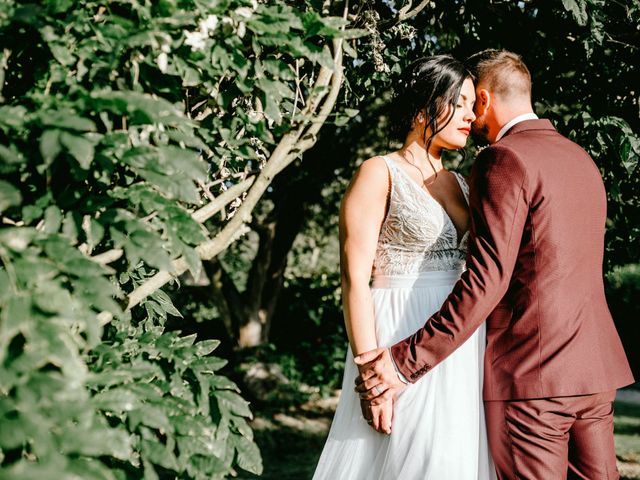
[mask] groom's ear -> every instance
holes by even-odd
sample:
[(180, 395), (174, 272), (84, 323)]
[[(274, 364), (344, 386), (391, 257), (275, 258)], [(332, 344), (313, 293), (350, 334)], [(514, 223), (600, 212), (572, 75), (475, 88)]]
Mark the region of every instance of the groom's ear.
[(478, 89), (476, 96), (476, 106), (477, 110), (476, 112), (476, 116), (480, 116), (485, 114), (489, 107), (491, 102), (491, 97), (489, 92), (485, 89)]

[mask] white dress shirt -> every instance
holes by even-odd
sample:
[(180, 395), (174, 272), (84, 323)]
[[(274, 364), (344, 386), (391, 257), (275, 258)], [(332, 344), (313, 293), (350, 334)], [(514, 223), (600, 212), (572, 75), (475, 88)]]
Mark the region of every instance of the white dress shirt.
[(504, 136), (508, 130), (518, 123), (523, 121), (528, 120), (538, 119), (538, 116), (534, 113), (527, 113), (518, 116), (514, 118), (506, 124), (501, 128), (496, 137), (496, 142), (500, 140)]

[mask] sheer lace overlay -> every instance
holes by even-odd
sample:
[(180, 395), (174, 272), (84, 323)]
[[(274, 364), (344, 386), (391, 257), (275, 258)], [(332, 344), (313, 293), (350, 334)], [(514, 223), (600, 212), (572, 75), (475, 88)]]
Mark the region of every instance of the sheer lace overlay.
[[(379, 236), (374, 263), (374, 275), (404, 275), (432, 271), (460, 270), (464, 268), (467, 246), (468, 232), (464, 233), (460, 240), (453, 222), (439, 202), (432, 197), (425, 191), (389, 158), (382, 156), (389, 170), (391, 185), (389, 208)], [(468, 204), (469, 186), (460, 174), (453, 172), (463, 192), (465, 199)]]

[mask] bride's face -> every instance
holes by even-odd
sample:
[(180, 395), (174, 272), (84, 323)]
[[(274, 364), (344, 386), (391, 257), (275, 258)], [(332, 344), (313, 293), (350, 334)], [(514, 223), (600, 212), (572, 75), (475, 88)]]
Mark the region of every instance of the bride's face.
[[(476, 99), (474, 85), (471, 79), (467, 78), (463, 83), (453, 116), (451, 120), (434, 138), (434, 144), (438, 144), (439, 147), (446, 149), (459, 149), (465, 146), (471, 130), (471, 124), (475, 118), (473, 107)], [(449, 111), (447, 115), (451, 115)]]

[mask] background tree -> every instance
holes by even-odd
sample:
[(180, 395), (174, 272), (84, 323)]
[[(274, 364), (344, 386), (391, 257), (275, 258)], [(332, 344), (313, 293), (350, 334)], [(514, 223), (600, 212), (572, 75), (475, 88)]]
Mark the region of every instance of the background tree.
[[(634, 58), (637, 54), (639, 7), (635, 2), (588, 0), (505, 2), (365, 2), (221, 0), (106, 1), (60, 0), (26, 3), (9, 0), (0, 4), (0, 211), (2, 218), (0, 240), (0, 475), (11, 479), (81, 475), (85, 478), (220, 478), (239, 468), (259, 473), (261, 461), (246, 420), (252, 416), (236, 385), (218, 373), (225, 361), (209, 355), (222, 337), (227, 349), (275, 342), (301, 381), (334, 386), (339, 378), (346, 343), (340, 329), (336, 231), (337, 203), (358, 161), (394, 146), (384, 131), (393, 82), (409, 61), (426, 54), (449, 52), (461, 58), (484, 47), (504, 47), (522, 53), (533, 74), (536, 109), (591, 152), (605, 176), (610, 198), (606, 269), (638, 260), (638, 178), (632, 175), (640, 155)], [(447, 161), (465, 172), (473, 158), (471, 146), (466, 156), (454, 154)], [(175, 280), (188, 271), (196, 284), (185, 289)]]
[(359, 32), (345, 30), (345, 20), (323, 15), (311, 5), (263, 4), (241, 1), (51, 1), (36, 3), (3, 2), (0, 8), (0, 43), (3, 47), (0, 118), (0, 205), (3, 227), (0, 233), (0, 375), (3, 380), (0, 395), (0, 475), (10, 478), (114, 478), (176, 476), (183, 478), (222, 478), (238, 467), (259, 473), (262, 462), (246, 420), (252, 416), (236, 385), (216, 373), (226, 362), (209, 354), (220, 343), (166, 329), (167, 315), (180, 315), (161, 287), (188, 269), (196, 277), (201, 269), (201, 258), (212, 258), (241, 234), (258, 199), (278, 172), (313, 144), (324, 119), (332, 109), (341, 83), (342, 39)]
[[(391, 99), (393, 83), (406, 64), (425, 54), (450, 53), (461, 59), (483, 48), (506, 48), (522, 54), (533, 75), (535, 109), (540, 115), (551, 119), (560, 132), (577, 141), (594, 157), (605, 179), (609, 203), (605, 271), (640, 259), (638, 228), (633, 220), (640, 215), (639, 183), (636, 168), (640, 152), (637, 93), (633, 81), (638, 50), (638, 6), (632, 2), (605, 3), (600, 1), (556, 2), (529, 1), (482, 4), (471, 2), (420, 2), (421, 12), (407, 22), (395, 23), (403, 15), (390, 3), (374, 2), (352, 5), (350, 18), (355, 26), (369, 31), (369, 35), (348, 41), (346, 50), (357, 54), (345, 72), (345, 84), (338, 98), (338, 109), (352, 116), (348, 123), (339, 118), (325, 125), (315, 146), (303, 155), (302, 162), (293, 164), (280, 175), (259, 207), (251, 225), (253, 232), (215, 261), (215, 277), (205, 295), (212, 295), (226, 324), (229, 341), (243, 347), (274, 342), (279, 345), (290, 344), (299, 318), (277, 305), (283, 282), (295, 284), (300, 277), (330, 275), (337, 289), (337, 215), (339, 198), (355, 168), (366, 158), (398, 146), (386, 134), (386, 109)], [(453, 155), (447, 159), (447, 165), (468, 172), (474, 156), (474, 145), (468, 146), (465, 156)], [(238, 335), (238, 327), (251, 318), (255, 335), (250, 343)], [(625, 338), (629, 338), (628, 350), (636, 337), (625, 329), (631, 322), (618, 316)], [(339, 313), (333, 310), (325, 322), (341, 322)], [(315, 294), (311, 291), (301, 295), (309, 299)], [(315, 312), (310, 299), (309, 312)]]

